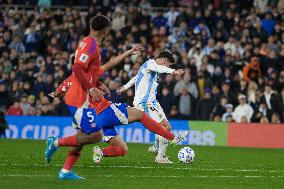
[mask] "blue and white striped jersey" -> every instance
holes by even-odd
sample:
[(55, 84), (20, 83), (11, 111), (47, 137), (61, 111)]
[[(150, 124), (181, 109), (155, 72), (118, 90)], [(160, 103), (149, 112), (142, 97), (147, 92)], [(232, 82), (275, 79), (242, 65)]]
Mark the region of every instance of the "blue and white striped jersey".
[(154, 59), (149, 59), (141, 66), (139, 70), (137, 75), (128, 82), (124, 87), (126, 89), (130, 88), (131, 86), (135, 84), (135, 95), (133, 105), (136, 106), (139, 104), (148, 104), (155, 105), (157, 102), (156, 95), (157, 97), (158, 81), (159, 73), (173, 73), (174, 69), (168, 68), (168, 67), (157, 64)]

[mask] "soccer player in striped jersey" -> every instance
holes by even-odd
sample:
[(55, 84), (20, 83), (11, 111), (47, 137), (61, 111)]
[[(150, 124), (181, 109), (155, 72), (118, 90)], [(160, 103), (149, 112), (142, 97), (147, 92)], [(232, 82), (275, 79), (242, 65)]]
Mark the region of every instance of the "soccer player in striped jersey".
[[(181, 69), (176, 70), (169, 68), (175, 61), (173, 54), (167, 50), (162, 50), (156, 59), (150, 59), (145, 62), (140, 68), (137, 75), (133, 78), (126, 84), (120, 88), (117, 92), (120, 93), (127, 90), (132, 86), (135, 85), (135, 95), (133, 104), (136, 108), (145, 112), (153, 119), (160, 124), (169, 131), (172, 129), (166, 117), (164, 112), (156, 98), (158, 86), (158, 79), (160, 73), (164, 73), (180, 75), (185, 72)], [(158, 163), (172, 163), (166, 155), (166, 151), (168, 144), (168, 140), (161, 136), (155, 134), (155, 142), (153, 146), (150, 146), (148, 151), (155, 153), (157, 153), (155, 160)]]
[[(66, 147), (70, 147), (63, 167), (59, 173), (59, 178), (73, 180), (84, 178), (77, 175), (71, 170), (79, 158), (84, 145), (96, 143), (102, 139), (104, 135), (102, 129), (106, 129), (113, 131), (115, 126), (139, 121), (149, 130), (162, 136), (176, 144), (183, 139), (188, 133), (180, 134), (176, 136), (162, 127), (162, 126), (151, 118), (144, 112), (134, 108), (129, 107), (125, 104), (115, 104), (105, 99), (103, 93), (109, 91), (103, 83), (98, 80), (101, 74), (100, 45), (109, 32), (110, 26), (110, 20), (106, 17), (102, 15), (98, 15), (91, 19), (89, 36), (81, 40), (75, 54), (74, 66), (72, 66), (71, 85), (65, 94), (64, 100), (71, 114), (72, 120), (77, 129), (77, 133), (71, 136), (58, 138), (56, 137), (47, 137), (45, 155), (47, 163), (50, 163), (53, 155), (59, 148)], [(114, 65), (133, 52), (134, 48), (118, 56), (112, 61)], [(96, 148), (93, 157), (94, 161), (99, 162), (103, 155), (102, 149)], [(113, 152), (116, 147), (114, 146), (107, 150)]]

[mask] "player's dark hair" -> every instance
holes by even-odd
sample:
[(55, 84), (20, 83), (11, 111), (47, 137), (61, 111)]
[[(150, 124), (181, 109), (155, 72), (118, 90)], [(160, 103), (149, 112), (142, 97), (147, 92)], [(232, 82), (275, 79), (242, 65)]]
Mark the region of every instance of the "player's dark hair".
[(99, 31), (104, 29), (108, 27), (110, 27), (111, 23), (109, 18), (103, 15), (99, 15), (94, 17), (93, 17), (90, 22), (91, 26), (91, 28), (95, 31)]
[(161, 58), (167, 58), (168, 59), (170, 63), (174, 64), (175, 63), (175, 59), (172, 53), (173, 52), (171, 52), (168, 50), (162, 50), (156, 58), (156, 59)]

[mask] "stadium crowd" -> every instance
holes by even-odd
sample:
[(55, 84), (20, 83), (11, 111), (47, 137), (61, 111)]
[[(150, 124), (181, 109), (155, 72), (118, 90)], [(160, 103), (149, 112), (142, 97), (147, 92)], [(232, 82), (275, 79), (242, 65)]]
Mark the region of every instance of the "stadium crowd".
[(61, 98), (49, 98), (48, 95), (71, 73), (72, 59), (80, 39), (88, 33), (88, 23), (91, 17), (101, 13), (112, 19), (112, 29), (101, 50), (103, 63), (128, 49), (135, 43), (141, 43), (146, 49), (139, 55), (126, 58), (121, 65), (104, 74), (102, 79), (109, 88), (111, 92), (109, 99), (114, 102), (125, 102), (132, 105), (134, 94), (133, 88), (122, 95), (118, 95), (115, 91), (136, 75), (140, 66), (145, 60), (155, 57), (160, 50), (167, 48), (174, 53), (177, 64), (173, 67), (186, 69), (184, 76), (161, 75), (158, 99), (167, 116), (176, 119), (186, 119), (209, 120), (229, 122), (244, 122), (279, 123), (284, 121), (284, 0), (249, 0), (245, 1), (229, 0), (203, 0), (153, 1), (144, 0), (126, 1), (78, 1), (78, 5), (91, 4), (86, 12), (71, 7), (70, 2), (63, 1), (70, 5), (63, 9), (50, 9), (49, 5), (59, 5), (60, 1), (41, 0), (37, 1), (17, 1), (9, 0), (1, 3), (23, 3), (31, 5), (39, 3), (32, 11), (21, 9), (15, 10), (13, 5), (2, 9), (0, 17), (0, 107), (9, 115), (55, 115), (64, 116), (69, 115)]

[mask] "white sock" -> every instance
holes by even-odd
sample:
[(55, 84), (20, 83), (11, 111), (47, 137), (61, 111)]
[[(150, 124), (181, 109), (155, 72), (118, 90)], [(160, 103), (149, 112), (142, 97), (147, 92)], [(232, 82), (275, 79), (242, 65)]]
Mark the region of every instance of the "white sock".
[(69, 173), (70, 171), (63, 168), (62, 169), (61, 171), (64, 173)]
[(158, 153), (158, 157), (162, 157), (166, 156), (166, 152), (168, 144), (168, 140), (161, 136), (159, 136), (159, 144)]
[(54, 144), (54, 146), (58, 147), (58, 139), (56, 139), (53, 144)]
[(155, 134), (155, 139), (153, 145), (154, 148), (158, 149), (159, 147), (159, 135), (157, 134)]

